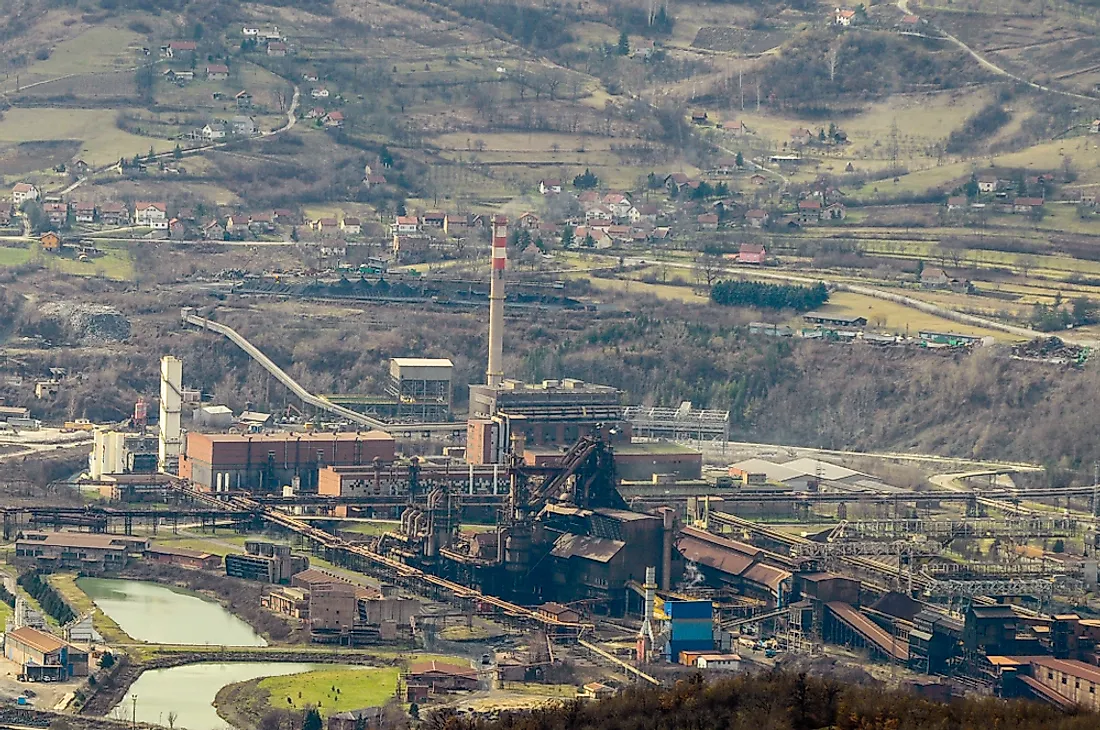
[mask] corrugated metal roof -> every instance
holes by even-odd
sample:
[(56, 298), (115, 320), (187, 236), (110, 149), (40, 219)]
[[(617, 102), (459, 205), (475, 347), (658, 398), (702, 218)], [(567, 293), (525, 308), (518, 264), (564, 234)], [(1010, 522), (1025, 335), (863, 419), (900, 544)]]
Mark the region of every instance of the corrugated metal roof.
[(679, 551), (686, 559), (725, 573), (738, 576), (750, 566), (754, 560), (753, 556), (708, 543), (695, 537), (684, 535), (678, 541), (676, 546)]
[(1063, 672), (1068, 675), (1096, 683), (1100, 683), (1100, 669), (1093, 666), (1077, 660), (1066, 660), (1047, 657), (1031, 657), (1031, 664), (1054, 670)]
[(609, 562), (625, 547), (625, 542), (585, 535), (563, 534), (556, 541), (551, 553), (554, 557), (567, 558), (577, 557), (604, 563)]

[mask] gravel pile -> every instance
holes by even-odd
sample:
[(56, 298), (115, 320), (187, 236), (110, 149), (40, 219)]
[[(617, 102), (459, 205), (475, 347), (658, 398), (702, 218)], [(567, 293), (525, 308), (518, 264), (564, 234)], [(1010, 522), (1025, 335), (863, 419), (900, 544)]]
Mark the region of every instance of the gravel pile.
[(43, 315), (57, 320), (67, 328), (73, 338), (92, 343), (106, 343), (123, 341), (129, 338), (131, 331), (131, 324), (127, 317), (116, 309), (103, 305), (65, 302), (44, 304), (40, 310)]

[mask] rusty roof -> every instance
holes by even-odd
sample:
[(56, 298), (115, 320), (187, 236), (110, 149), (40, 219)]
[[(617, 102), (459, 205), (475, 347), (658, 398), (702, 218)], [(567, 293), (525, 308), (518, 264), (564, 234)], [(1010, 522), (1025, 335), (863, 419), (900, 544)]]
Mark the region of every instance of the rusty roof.
[(477, 672), (473, 667), (446, 663), (435, 660), (412, 663), (409, 666), (409, 672), (410, 676), (414, 676), (433, 673), (467, 677), (477, 677)]
[(28, 626), (24, 626), (7, 633), (7, 639), (15, 639), (26, 646), (44, 653), (51, 653), (69, 645), (63, 640), (53, 635)]
[(555, 557), (568, 559), (573, 557), (577, 557), (604, 563), (611, 561), (625, 546), (625, 542), (621, 541), (584, 535), (563, 534), (556, 541), (551, 553)]

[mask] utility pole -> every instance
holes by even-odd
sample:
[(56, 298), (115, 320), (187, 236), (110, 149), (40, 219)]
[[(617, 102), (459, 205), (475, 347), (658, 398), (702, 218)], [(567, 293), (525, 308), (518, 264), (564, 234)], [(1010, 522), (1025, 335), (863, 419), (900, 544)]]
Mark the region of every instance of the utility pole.
[(739, 64), (739, 87), (741, 106), (741, 111), (743, 112), (745, 108), (745, 104), (743, 84), (743, 64)]
[(891, 173), (897, 176), (899, 147), (898, 138), (898, 130), (896, 116), (892, 121), (890, 132)]
[(136, 728), (136, 708), (138, 696), (135, 694), (131, 694), (132, 706), (132, 728)]

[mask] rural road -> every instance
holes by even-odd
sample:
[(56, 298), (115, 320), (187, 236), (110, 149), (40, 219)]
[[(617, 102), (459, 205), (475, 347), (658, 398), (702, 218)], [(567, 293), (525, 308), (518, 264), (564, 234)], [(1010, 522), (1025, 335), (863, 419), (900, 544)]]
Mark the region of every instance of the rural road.
[[(952, 42), (964, 50), (976, 60), (981, 66), (994, 73), (1027, 85), (1038, 90), (1077, 99), (1093, 101), (1100, 99), (1100, 96), (1082, 94), (1048, 87), (1018, 76), (993, 63), (956, 37), (941, 28), (938, 28), (944, 38)], [(897, 0), (896, 5), (904, 14), (912, 14), (908, 6), (908, 0)]]

